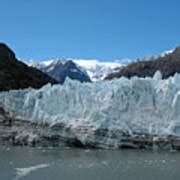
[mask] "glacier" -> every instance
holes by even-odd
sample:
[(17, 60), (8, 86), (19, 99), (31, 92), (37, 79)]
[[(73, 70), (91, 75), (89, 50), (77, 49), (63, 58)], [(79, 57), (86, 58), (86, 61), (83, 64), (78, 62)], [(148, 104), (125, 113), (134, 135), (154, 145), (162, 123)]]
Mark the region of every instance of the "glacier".
[[(168, 79), (163, 80), (161, 74), (158, 70), (153, 78), (147, 77), (143, 78), (133, 77), (130, 80), (124, 77), (110, 81), (102, 81), (91, 83), (82, 83), (68, 79), (63, 85), (53, 85), (48, 84), (37, 90), (31, 88), (23, 90), (12, 90), (8, 92), (4, 92), (0, 93), (0, 139), (8, 139), (15, 143), (25, 142), (28, 144), (44, 141), (44, 139), (61, 144), (77, 145), (83, 147), (108, 148), (114, 148), (114, 149), (126, 147), (139, 148), (180, 148), (180, 74), (176, 74)], [(6, 128), (2, 127), (2, 123), (6, 124)]]

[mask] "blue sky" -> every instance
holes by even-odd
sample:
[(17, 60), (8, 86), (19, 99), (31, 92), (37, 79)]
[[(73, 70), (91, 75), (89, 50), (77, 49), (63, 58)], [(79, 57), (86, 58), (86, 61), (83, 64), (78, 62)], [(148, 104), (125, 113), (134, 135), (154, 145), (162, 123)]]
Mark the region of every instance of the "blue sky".
[(1, 17), (0, 26), (0, 41), (8, 43), (14, 50), (20, 59), (47, 59), (60, 57), (83, 58), (91, 58), (103, 60), (110, 60), (129, 57), (134, 59), (138, 57), (143, 57), (147, 55), (159, 54), (162, 51), (171, 49), (180, 44), (180, 0), (28, 0), (1, 0), (0, 17)]

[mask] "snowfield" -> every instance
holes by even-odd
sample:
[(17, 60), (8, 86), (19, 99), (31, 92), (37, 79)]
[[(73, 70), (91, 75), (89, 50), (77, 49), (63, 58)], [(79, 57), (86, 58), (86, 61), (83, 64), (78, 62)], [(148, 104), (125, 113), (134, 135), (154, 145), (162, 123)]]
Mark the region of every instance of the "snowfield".
[(64, 127), (50, 133), (65, 138), (76, 139), (82, 145), (88, 145), (106, 148), (110, 147), (114, 148), (118, 148), (122, 146), (128, 146), (137, 147), (155, 144), (161, 142), (165, 142), (180, 138), (180, 75), (176, 74), (168, 79), (162, 81), (160, 72), (156, 72), (153, 78), (148, 77), (144, 78), (134, 77), (130, 79), (124, 78), (117, 79), (110, 81), (101, 81), (93, 83), (81, 83), (67, 79), (64, 85), (47, 85), (38, 90), (32, 89), (20, 90), (16, 90), (0, 93), (0, 106), (6, 113), (9, 118), (37, 124), (41, 124), (47, 125), (51, 128), (60, 125)]
[[(92, 60), (94, 59), (89, 60), (85, 59), (67, 59), (59, 58), (61, 59), (42, 61), (37, 61), (33, 60), (25, 61), (25, 62), (28, 66), (35, 67), (38, 69), (42, 70), (43, 68), (47, 68), (48, 66), (53, 69), (56, 65), (57, 64), (61, 62), (62, 64), (69, 61), (70, 60), (74, 62), (77, 66), (79, 68), (84, 72), (87, 73), (91, 80), (92, 81), (97, 81), (102, 80), (108, 75), (115, 72), (119, 71), (119, 70), (133, 60), (127, 59), (116, 61), (108, 62), (102, 62), (98, 60)], [(120, 62), (122, 61), (122, 63)]]
[(119, 62), (103, 62), (96, 60), (88, 60), (78, 59), (74, 59), (73, 61), (85, 70), (89, 76), (92, 82), (96, 81), (103, 80), (106, 76), (110, 74), (120, 70), (126, 64), (123, 64)]

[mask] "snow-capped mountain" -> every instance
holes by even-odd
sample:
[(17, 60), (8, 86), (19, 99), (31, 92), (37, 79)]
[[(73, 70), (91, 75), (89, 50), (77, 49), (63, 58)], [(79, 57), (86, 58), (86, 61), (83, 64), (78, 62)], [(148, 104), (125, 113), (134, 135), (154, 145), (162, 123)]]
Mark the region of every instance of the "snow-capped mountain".
[(172, 52), (176, 49), (169, 49), (171, 50), (167, 50), (163, 52), (162, 52), (160, 56), (163, 57), (172, 53), (174, 53)]
[[(65, 59), (61, 59), (61, 62), (65, 63), (66, 62), (70, 61), (74, 62), (75, 65), (76, 63), (77, 68), (88, 75), (92, 82), (93, 81), (97, 81), (105, 79), (105, 78), (115, 74), (118, 73), (120, 73), (122, 69), (126, 68), (126, 65), (130, 64), (132, 62), (139, 62), (139, 60), (144, 62), (148, 61), (152, 61), (156, 60), (160, 58), (166, 58), (167, 55), (172, 54), (175, 50), (176, 49), (172, 49), (163, 52), (159, 55), (149, 56), (147, 56), (141, 59), (134, 60), (127, 58), (125, 58), (113, 61), (101, 61), (94, 59), (75, 59), (69, 58)], [(43, 72), (47, 72), (49, 68), (53, 69), (53, 66), (57, 66), (55, 65), (60, 61), (58, 60), (48, 60), (46, 61), (29, 61), (28, 64), (41, 70), (43, 69), (47, 69), (47, 70)], [(153, 71), (152, 75), (153, 75), (155, 71)], [(52, 72), (56, 74), (58, 72)]]
[(123, 65), (123, 64), (113, 61), (115, 62), (103, 62), (96, 60), (89, 60), (77, 59), (72, 60), (81, 67), (85, 69), (86, 73), (87, 72), (93, 82), (94, 81), (102, 80), (109, 74), (115, 72), (118, 70), (120, 70)]
[(86, 72), (80, 67), (77, 64), (70, 60), (68, 61), (64, 59), (60, 59), (58, 60), (52, 60), (40, 62), (32, 61), (28, 64), (31, 66), (35, 67), (39, 69), (45, 73), (52, 77), (62, 84), (63, 84), (66, 78), (67, 77), (73, 80), (77, 80), (81, 82), (91, 82), (90, 78)]
[(35, 67), (50, 75), (51, 75), (50, 71), (52, 72), (53, 70), (53, 74), (57, 74), (59, 70), (58, 68), (54, 68), (58, 66), (63, 66), (67, 63), (69, 62), (73, 62), (74, 64), (74, 70), (71, 67), (71, 71), (75, 71), (80, 72), (78, 73), (83, 74), (90, 77), (90, 80), (93, 81), (103, 80), (107, 75), (115, 72), (120, 70), (123, 66), (129, 62), (129, 59), (126, 60), (121, 62), (120, 60), (118, 61), (107, 62), (103, 62), (96, 60), (78, 59), (62, 59), (58, 60), (54, 60), (42, 61), (37, 61), (31, 60), (27, 62), (28, 65), (34, 67)]
[(41, 61), (37, 61), (32, 59), (24, 62), (29, 66), (34, 67), (38, 69), (44, 68), (50, 65), (52, 62), (57, 61), (59, 60), (53, 60)]

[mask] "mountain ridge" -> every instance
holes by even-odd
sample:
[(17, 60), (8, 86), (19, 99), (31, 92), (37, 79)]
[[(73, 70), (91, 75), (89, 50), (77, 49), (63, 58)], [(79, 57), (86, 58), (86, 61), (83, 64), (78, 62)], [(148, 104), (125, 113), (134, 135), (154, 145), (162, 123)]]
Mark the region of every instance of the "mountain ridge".
[(55, 84), (57, 83), (57, 81), (35, 68), (29, 67), (24, 63), (20, 61), (17, 59), (15, 54), (6, 44), (2, 43), (0, 43), (0, 91), (7, 91), (13, 89), (22, 89), (31, 87), (34, 88), (39, 88), (48, 83)]
[(143, 77), (150, 76), (148, 77), (153, 77), (153, 76), (156, 71), (160, 71), (162, 75), (162, 78), (165, 79), (169, 77), (169, 76), (173, 76), (176, 73), (180, 73), (180, 48), (178, 45), (178, 47), (171, 51), (169, 51), (159, 56), (153, 56), (148, 59), (144, 59), (133, 62), (124, 67), (119, 71), (108, 75), (105, 79), (108, 80), (110, 80), (114, 78), (119, 78), (124, 76), (125, 77), (130, 78), (134, 76)]
[(90, 79), (93, 83), (93, 81), (103, 80), (108, 74), (116, 71), (121, 68), (125, 65), (125, 61), (124, 64), (123, 64), (117, 61), (106, 62), (102, 62), (98, 60), (79, 59), (72, 59), (68, 58), (66, 59), (62, 58), (64, 59), (54, 60), (49, 60), (41, 61), (33, 60), (24, 62), (30, 66), (35, 67), (41, 70), (45, 69), (49, 66), (52, 66), (53, 63), (55, 67), (57, 62), (58, 63), (59, 60), (65, 63), (66, 62), (71, 61), (76, 64), (77, 68), (81, 71), (88, 75)]

